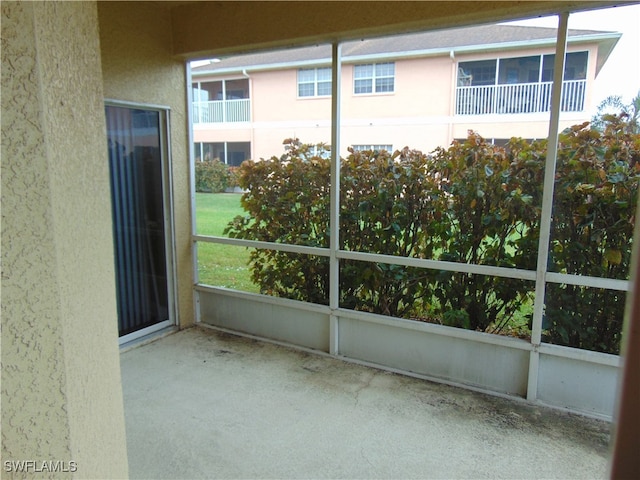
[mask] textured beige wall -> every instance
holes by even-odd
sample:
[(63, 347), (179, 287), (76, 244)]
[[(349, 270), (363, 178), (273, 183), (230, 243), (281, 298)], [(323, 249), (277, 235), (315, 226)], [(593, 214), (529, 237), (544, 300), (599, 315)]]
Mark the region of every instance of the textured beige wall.
[(52, 475), (56, 477), (105, 478), (126, 477), (128, 472), (118, 348), (110, 203), (96, 9), (95, 2), (2, 2), (2, 407), (2, 471), (7, 477), (23, 475), (8, 473), (4, 462), (22, 460), (76, 462), (77, 471)]
[(161, 2), (98, 2), (103, 77), (105, 98), (166, 106), (170, 107), (172, 172), (175, 223), (176, 253), (178, 284), (178, 314), (181, 327), (190, 326), (194, 321), (192, 281), (191, 231), (186, 106), (186, 79), (184, 62), (172, 56), (171, 27), (170, 10)]

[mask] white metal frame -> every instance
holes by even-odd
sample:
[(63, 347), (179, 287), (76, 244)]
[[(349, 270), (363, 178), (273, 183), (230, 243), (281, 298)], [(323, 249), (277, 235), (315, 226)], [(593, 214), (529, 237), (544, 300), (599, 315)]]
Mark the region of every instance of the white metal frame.
[[(330, 268), (329, 306), (319, 305), (201, 285), (197, 281), (197, 260), (194, 260), (196, 275), (195, 297), (200, 309), (198, 320), (206, 325), (272, 340), (290, 345), (322, 352), (348, 360), (406, 374), (502, 395), (512, 396), (605, 418), (611, 418), (620, 359), (618, 356), (541, 343), (546, 283), (563, 283), (625, 291), (629, 290), (629, 281), (562, 274), (547, 271), (562, 88), (553, 88), (549, 138), (545, 172), (537, 266), (536, 271), (422, 259), (340, 250), (339, 234), (341, 62), (341, 45), (335, 42), (332, 46), (331, 188), (330, 207), (330, 248), (323, 248), (199, 235), (194, 232), (193, 243), (208, 242), (328, 257)], [(339, 306), (339, 261), (348, 259), (510, 278), (535, 282), (535, 299), (531, 342), (524, 340), (348, 310)], [(554, 86), (562, 86), (567, 38), (568, 12), (560, 13), (554, 71)], [(490, 367), (495, 370), (493, 374), (478, 370), (488, 357), (499, 360)], [(405, 348), (412, 349), (410, 357)]]

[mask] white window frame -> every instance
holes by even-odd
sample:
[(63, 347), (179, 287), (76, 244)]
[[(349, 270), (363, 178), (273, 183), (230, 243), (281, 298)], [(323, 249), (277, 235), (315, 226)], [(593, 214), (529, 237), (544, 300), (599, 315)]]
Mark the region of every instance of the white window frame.
[[(323, 97), (321, 98), (331, 97), (331, 67), (315, 67), (313, 68), (301, 68), (297, 70), (297, 98), (302, 99)], [(300, 85), (313, 85), (313, 94), (309, 95), (300, 95)], [(313, 80), (301, 81), (300, 75), (302, 71), (309, 72), (313, 71), (314, 76)], [(329, 92), (326, 94), (319, 94), (319, 84), (329, 84)], [(329, 80), (319, 80), (319, 70), (326, 70), (329, 74)]]
[[(358, 64), (353, 66), (353, 91), (354, 95), (390, 94), (395, 93), (395, 62), (380, 62), (376, 63)], [(392, 79), (392, 86), (391, 90), (379, 90), (378, 84), (377, 80), (382, 80), (385, 79)], [(368, 80), (370, 91), (365, 92), (358, 92), (358, 82), (364, 82)], [(387, 74), (382, 74), (378, 72), (378, 67), (384, 66), (391, 65), (393, 71), (391, 75)], [(369, 75), (359, 77), (357, 71), (363, 67), (371, 67), (371, 74)]]

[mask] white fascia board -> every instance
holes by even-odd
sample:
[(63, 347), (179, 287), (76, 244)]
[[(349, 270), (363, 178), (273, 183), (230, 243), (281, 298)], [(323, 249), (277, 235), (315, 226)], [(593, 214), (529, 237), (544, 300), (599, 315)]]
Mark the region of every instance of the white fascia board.
[[(344, 63), (352, 63), (365, 61), (382, 60), (388, 60), (406, 58), (450, 55), (452, 51), (455, 54), (486, 52), (507, 50), (536, 48), (545, 47), (554, 47), (556, 40), (555, 36), (553, 38), (484, 44), (470, 45), (419, 50), (414, 50), (402, 52), (388, 52), (364, 55), (348, 56), (343, 57)], [(622, 34), (615, 32), (606, 32), (599, 34), (582, 35), (567, 38), (568, 44), (592, 43), (599, 42), (604, 40), (619, 39)]]
[(604, 40), (609, 40), (613, 39), (618, 40), (623, 34), (619, 32), (603, 32), (596, 34), (583, 35), (572, 37), (568, 37), (568, 43), (575, 43), (598, 42)]
[(263, 71), (310, 67), (331, 67), (331, 58), (324, 58), (307, 60), (290, 62), (285, 62), (255, 65), (244, 67), (236, 67), (222, 68), (214, 70), (196, 72), (192, 72), (192, 76), (235, 75), (241, 75), (245, 72), (249, 73)]

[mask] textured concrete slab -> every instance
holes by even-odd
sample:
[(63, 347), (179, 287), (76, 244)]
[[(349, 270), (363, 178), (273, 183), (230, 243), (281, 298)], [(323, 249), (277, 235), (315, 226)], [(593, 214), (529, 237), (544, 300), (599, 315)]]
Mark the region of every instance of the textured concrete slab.
[(609, 462), (609, 423), (403, 376), (202, 328), (192, 328), (122, 353), (121, 358), (130, 474), (131, 478), (478, 478), (502, 479), (529, 478), (587, 479), (606, 478)]

